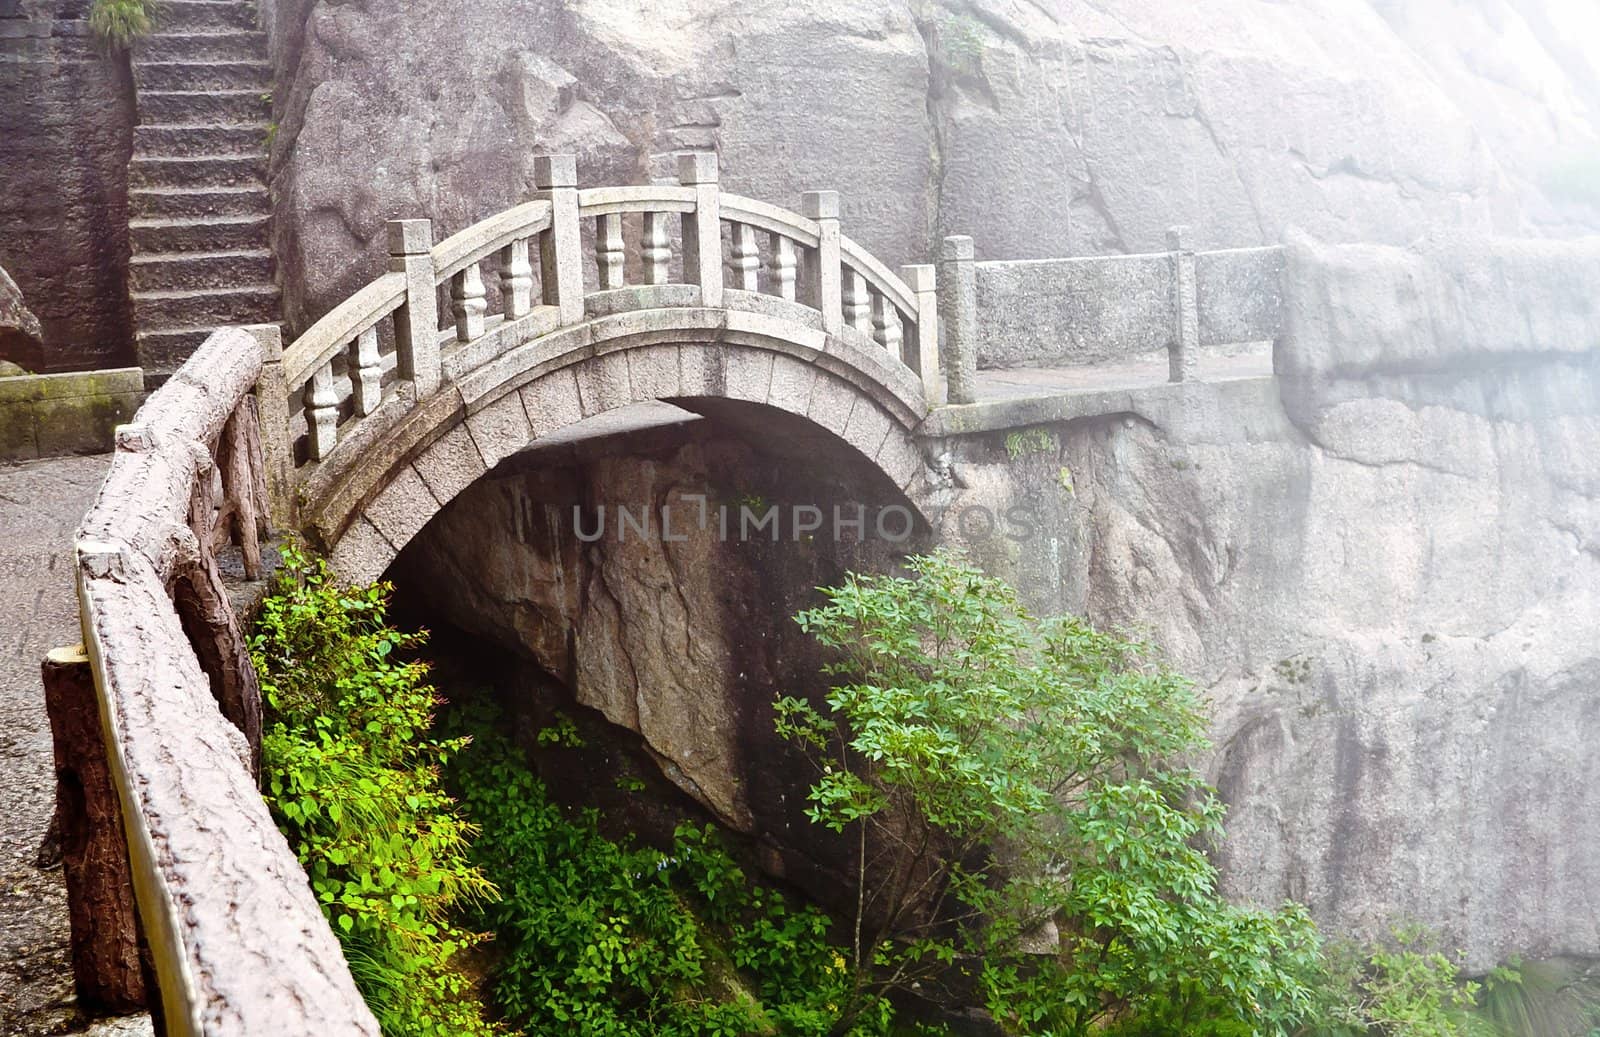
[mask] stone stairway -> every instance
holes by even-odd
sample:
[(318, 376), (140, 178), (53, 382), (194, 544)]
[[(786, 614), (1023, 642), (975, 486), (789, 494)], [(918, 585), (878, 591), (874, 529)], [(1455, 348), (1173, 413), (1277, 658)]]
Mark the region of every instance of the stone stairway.
[(158, 383), (179, 366), (210, 331), (223, 324), (276, 322), (281, 316), (268, 230), (270, 203), (265, 180), (271, 81), (265, 33), (259, 31), (255, 0), (167, 0), (155, 33), (136, 47), (132, 61), (139, 116), (129, 176), (130, 282), (137, 337), (137, 356), (149, 382)]

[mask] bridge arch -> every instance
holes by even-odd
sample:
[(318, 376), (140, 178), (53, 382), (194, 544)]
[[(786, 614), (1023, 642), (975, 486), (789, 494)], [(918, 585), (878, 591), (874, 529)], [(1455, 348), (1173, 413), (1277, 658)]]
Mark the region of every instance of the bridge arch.
[(696, 400), (734, 401), (780, 411), (814, 425), (895, 486), (924, 518), (925, 467), (913, 433), (920, 415), (846, 358), (810, 349), (824, 343), (821, 336), (776, 337), (778, 328), (755, 329), (738, 320), (723, 323), (715, 340), (704, 325), (712, 315), (702, 310), (671, 313), (683, 326), (630, 333), (542, 362), (532, 352), (475, 384), (462, 384), (459, 400), (452, 394), (389, 431), (378, 450), (353, 449), (343, 478), (310, 505), (310, 528), (328, 550), (336, 570), (350, 580), (376, 579), (411, 538), (459, 494), (510, 454), (586, 419), (633, 404), (664, 400), (693, 409)]
[[(536, 160), (537, 197), (434, 244), (428, 221), (400, 220), (389, 224), (390, 270), (335, 307), (264, 367), (258, 389), (267, 477), (283, 523), (299, 528), (328, 551), (341, 575), (373, 579), (444, 504), (501, 460), (545, 435), (611, 409), (647, 401), (732, 400), (786, 412), (832, 434), (916, 504), (928, 490), (915, 433), (930, 409), (942, 402), (933, 267), (907, 266), (899, 277), (840, 231), (837, 193), (816, 191), (803, 197), (803, 215), (719, 191), (714, 154), (681, 154), (678, 184), (579, 189), (570, 155)], [(454, 326), (440, 328), (442, 307)]]

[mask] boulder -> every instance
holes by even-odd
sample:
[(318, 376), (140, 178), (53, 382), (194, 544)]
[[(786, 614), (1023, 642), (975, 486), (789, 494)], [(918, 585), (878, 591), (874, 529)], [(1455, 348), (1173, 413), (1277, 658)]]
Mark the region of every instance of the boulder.
[(4, 268), (0, 266), (0, 376), (27, 373), (24, 364), (31, 366), (41, 357), (43, 346), (43, 330), (39, 321), (24, 303), (20, 289)]

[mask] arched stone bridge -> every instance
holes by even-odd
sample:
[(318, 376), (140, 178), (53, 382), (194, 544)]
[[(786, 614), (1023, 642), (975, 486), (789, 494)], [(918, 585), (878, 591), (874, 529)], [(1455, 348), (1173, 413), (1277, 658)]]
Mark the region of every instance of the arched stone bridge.
[[(352, 579), (375, 578), (437, 511), (506, 456), (581, 420), (637, 402), (731, 400), (785, 412), (822, 429), (922, 508), (939, 490), (922, 450), (938, 437), (1159, 405), (1165, 383), (1193, 377), (1209, 314), (1231, 315), (1239, 270), (1271, 269), (1276, 249), (1220, 260), (1188, 252), (1026, 265), (1026, 283), (1045, 285), (1042, 308), (1015, 296), (1019, 264), (974, 264), (970, 239), (946, 239), (937, 293), (933, 266), (906, 266), (898, 276), (841, 232), (837, 194), (806, 194), (800, 214), (720, 191), (713, 155), (680, 155), (678, 184), (579, 189), (570, 156), (539, 159), (536, 198), (433, 244), (428, 221), (400, 220), (389, 225), (390, 268), (284, 347), (275, 326), (217, 331), (119, 433), (111, 470), (77, 541), (77, 583), (84, 632), (139, 911), (154, 959), (168, 1034), (377, 1034), (294, 857), (273, 824), (254, 782), (260, 703), (240, 626), (229, 606), (213, 552), (234, 542), (250, 576), (260, 571), (260, 538), (269, 525), (305, 533)], [(1081, 338), (1061, 306), (1092, 290), (1106, 297), (1090, 315), (1092, 347), (1163, 352), (1157, 374), (1137, 373), (1142, 392), (1102, 381), (1068, 391), (1046, 379), (1032, 395), (999, 385), (987, 401), (978, 368), (985, 327), (1011, 320), (1028, 342)], [(1270, 319), (1211, 320), (1211, 335), (1272, 337)]]
[[(731, 399), (782, 410), (826, 428), (915, 499), (923, 469), (913, 434), (941, 394), (933, 266), (908, 266), (897, 276), (840, 231), (838, 195), (828, 191), (805, 195), (802, 215), (719, 191), (714, 154), (681, 155), (678, 185), (578, 189), (571, 157), (539, 159), (537, 198), (432, 245), (427, 221), (403, 220), (390, 224), (391, 269), (319, 320), (263, 371), (267, 407), (302, 399), (303, 407), (266, 416), (262, 440), (280, 501), (296, 500), (297, 513), (279, 515), (328, 549), (339, 572), (373, 579), (437, 510), (498, 461), (540, 437), (607, 410), (653, 400)], [(622, 230), (628, 215), (640, 222), (637, 251), (630, 255)], [(451, 327), (440, 331), (436, 295), (447, 292)]]

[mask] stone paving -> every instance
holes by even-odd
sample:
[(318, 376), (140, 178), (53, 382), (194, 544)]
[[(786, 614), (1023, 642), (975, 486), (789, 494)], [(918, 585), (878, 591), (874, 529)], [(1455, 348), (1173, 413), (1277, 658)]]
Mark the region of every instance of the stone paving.
[(0, 684), (0, 1037), (30, 1037), (81, 1032), (85, 1021), (75, 1005), (70, 972), (66, 894), (59, 865), (45, 871), (37, 866), (38, 851), (55, 805), (52, 748), (39, 673), (40, 659), (49, 648), (80, 640), (68, 560), (73, 533), (107, 468), (106, 456), (59, 458), (0, 466)]

